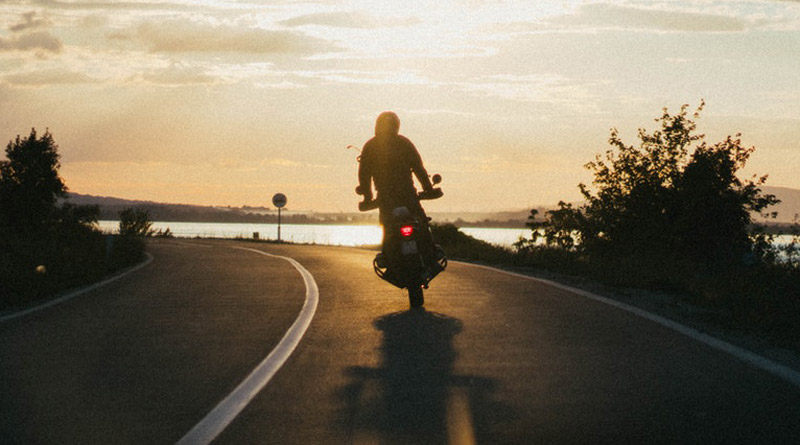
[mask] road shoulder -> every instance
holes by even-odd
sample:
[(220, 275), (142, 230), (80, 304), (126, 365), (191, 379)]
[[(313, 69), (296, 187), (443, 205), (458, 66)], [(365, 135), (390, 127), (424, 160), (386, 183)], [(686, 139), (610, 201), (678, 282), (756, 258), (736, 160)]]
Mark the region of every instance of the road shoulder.
[(677, 294), (639, 289), (617, 288), (593, 281), (586, 278), (566, 275), (525, 267), (513, 267), (470, 261), (463, 262), (553, 282), (597, 295), (635, 308), (685, 326), (698, 332), (718, 339), (766, 358), (800, 373), (800, 352), (777, 344), (769, 339), (751, 332), (747, 332), (734, 326), (727, 326), (717, 321), (721, 318), (719, 313), (687, 303), (684, 297)]

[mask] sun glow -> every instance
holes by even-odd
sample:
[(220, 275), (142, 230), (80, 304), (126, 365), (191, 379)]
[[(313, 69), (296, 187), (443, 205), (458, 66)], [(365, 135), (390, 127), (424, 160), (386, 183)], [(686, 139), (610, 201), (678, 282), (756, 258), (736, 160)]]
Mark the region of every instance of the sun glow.
[(505, 209), (581, 199), (576, 184), (588, 179), (582, 165), (606, 149), (609, 128), (616, 127), (634, 139), (637, 126), (647, 126), (662, 108), (708, 102), (700, 130), (717, 136), (743, 132), (747, 144), (758, 147), (751, 164), (770, 176), (770, 184), (800, 188), (800, 157), (796, 143), (800, 138), (800, 88), (796, 80), (800, 55), (800, 4), (796, 2), (759, 2), (529, 1), (444, 0), (403, 2), (351, 1), (328, 3), (271, 2), (269, 7), (246, 2), (165, 0), (160, 2), (42, 3), (34, 8), (27, 1), (10, 0), (0, 10), (0, 99), (4, 112), (0, 135), (10, 139), (33, 128), (50, 129), (60, 147), (63, 175), (73, 192), (195, 204), (261, 205), (277, 188), (290, 193), (298, 208), (353, 211), (356, 162), (346, 145), (360, 145), (371, 135), (376, 114), (389, 109), (399, 112), (403, 133), (415, 141), (430, 171), (444, 173), (446, 198), (430, 204), (436, 210)]

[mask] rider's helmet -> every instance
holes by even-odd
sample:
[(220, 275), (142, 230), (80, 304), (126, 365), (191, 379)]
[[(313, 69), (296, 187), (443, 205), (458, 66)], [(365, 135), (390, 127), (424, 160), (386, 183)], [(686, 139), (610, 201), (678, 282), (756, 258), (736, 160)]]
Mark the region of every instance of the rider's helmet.
[(375, 129), (375, 136), (395, 136), (399, 134), (400, 121), (398, 116), (393, 112), (387, 111), (380, 114), (376, 120)]

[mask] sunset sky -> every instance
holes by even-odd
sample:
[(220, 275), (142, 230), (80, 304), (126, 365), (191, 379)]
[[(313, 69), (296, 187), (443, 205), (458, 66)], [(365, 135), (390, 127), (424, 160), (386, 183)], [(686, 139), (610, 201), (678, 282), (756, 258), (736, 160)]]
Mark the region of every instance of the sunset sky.
[(583, 165), (608, 148), (609, 129), (617, 126), (624, 140), (635, 144), (637, 127), (653, 128), (662, 108), (708, 103), (698, 125), (712, 143), (741, 131), (744, 144), (757, 146), (747, 173), (770, 174), (769, 186), (800, 187), (800, 2), (763, 0), (575, 1), (430, 0), (426, 1), (157, 0), (145, 1), (0, 0), (0, 139), (4, 144), (18, 135), (49, 128), (60, 148), (63, 176), (71, 192), (175, 203), (266, 206), (275, 192), (286, 193), (291, 210), (356, 211), (356, 153), (345, 146), (361, 146), (372, 134), (375, 117), (387, 109), (399, 113), (402, 133), (416, 143), (429, 171), (443, 174), (445, 197), (425, 207), (434, 211), (484, 211), (526, 208), (580, 198), (576, 184), (592, 180)]

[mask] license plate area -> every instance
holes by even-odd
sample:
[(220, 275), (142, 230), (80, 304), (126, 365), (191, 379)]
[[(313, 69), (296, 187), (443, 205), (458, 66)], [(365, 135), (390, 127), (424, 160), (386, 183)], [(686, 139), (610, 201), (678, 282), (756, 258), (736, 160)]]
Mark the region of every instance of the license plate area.
[(403, 255), (409, 255), (416, 254), (418, 253), (417, 244), (415, 241), (404, 241), (401, 245), (401, 250)]

